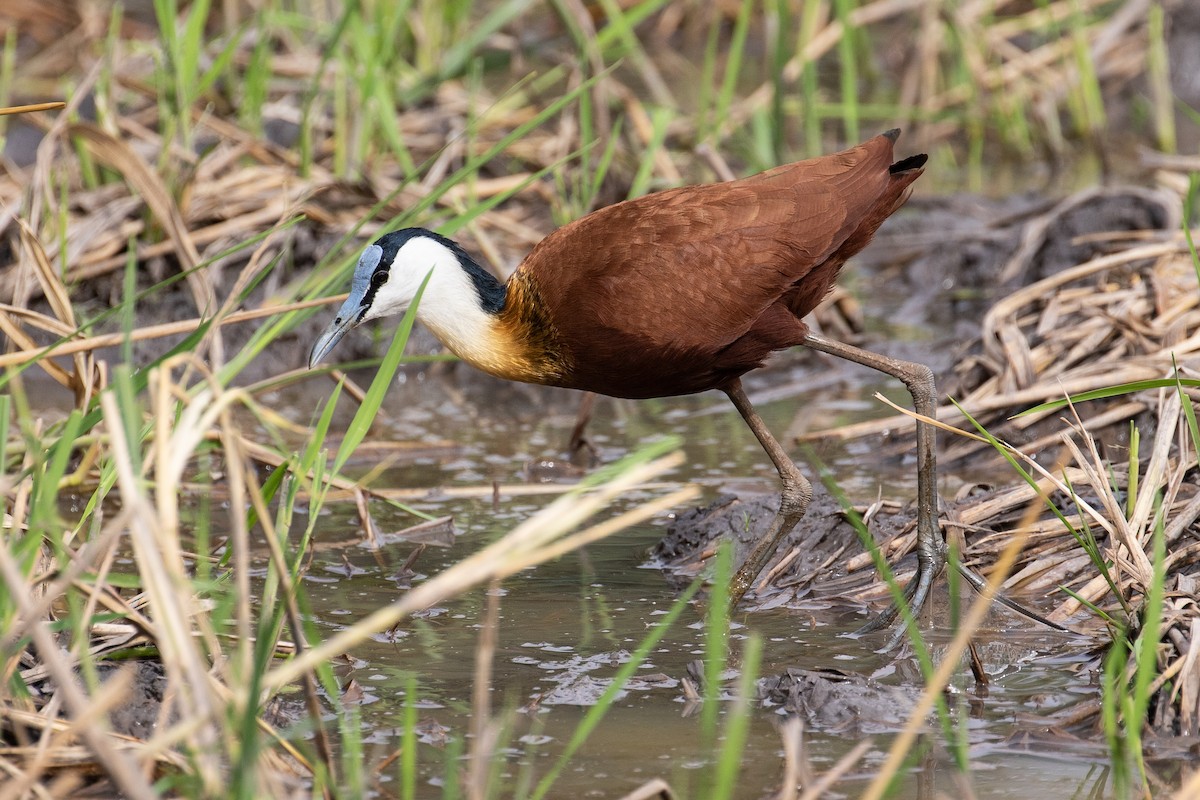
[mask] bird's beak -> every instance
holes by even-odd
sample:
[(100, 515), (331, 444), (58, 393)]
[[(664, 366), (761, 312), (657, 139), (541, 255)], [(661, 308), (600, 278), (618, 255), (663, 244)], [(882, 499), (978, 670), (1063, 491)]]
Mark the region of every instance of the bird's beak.
[(317, 339), (310, 353), (308, 364), (310, 369), (316, 366), (336, 345), (345, 334), (359, 323), (362, 315), (362, 293), (352, 291), (350, 297), (344, 302), (335, 318)]

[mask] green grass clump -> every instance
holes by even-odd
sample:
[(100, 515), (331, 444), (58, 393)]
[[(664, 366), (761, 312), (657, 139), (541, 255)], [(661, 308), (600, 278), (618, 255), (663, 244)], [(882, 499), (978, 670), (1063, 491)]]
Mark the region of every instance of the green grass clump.
[[(1135, 132), (1171, 152), (1198, 115), (1171, 95), (1168, 43), (1172, 6), (1151, 2), (1145, 20), (1114, 29), (1122, 3), (1057, 0), (1018, 5), (741, 0), (737, 3), (413, 0), (312, 5), (156, 1), (141, 15), (121, 4), (77, 30), (7, 28), (0, 54), (0, 106), (62, 95), (70, 102), (64, 118), (38, 118), (43, 147), (34, 166), (3, 171), (4, 220), (14, 219), (0, 272), (15, 293), (0, 311), (10, 351), (0, 355), (0, 653), (5, 742), (40, 747), (79, 742), (52, 771), (40, 750), (11, 772), (14, 793), (70, 793), (69, 781), (101, 779), (125, 796), (284, 796), (298, 772), (312, 794), (366, 795), (362, 720), (329, 667), (331, 658), (434, 601), (550, 558), (691, 497), (682, 489), (588, 528), (583, 525), (623, 491), (671, 467), (673, 442), (633, 455), (498, 541), (333, 637), (315, 627), (303, 581), (320, 511), (354, 483), (343, 474), (401, 364), (414, 315), (401, 322), (360, 408), (335, 447), (337, 408), (347, 385), (338, 382), (299, 440), (259, 398), (300, 375), (250, 376), (332, 295), (342, 290), (360, 243), (386, 228), (418, 224), (449, 234), (472, 230), (500, 268), (533, 237), (607, 202), (687, 182), (737, 175), (830, 150), (903, 122), (908, 144), (930, 150), (944, 186), (989, 189), (997, 161), (1100, 146), (1123, 103), (1132, 105)], [(1056, 484), (1065, 502), (1040, 494), (1104, 582), (1112, 602), (1083, 601), (1107, 622), (1114, 642), (1103, 663), (1103, 720), (1118, 794), (1148, 790), (1143, 723), (1175, 688), (1164, 676), (1170, 493), (1143, 462), (1136, 433), (1124, 467), (1090, 465), (1108, 492), (1103, 510), (1128, 541), (1103, 539), (1070, 477)], [(757, 636), (732, 653), (723, 594), (731, 555), (719, 555), (705, 632), (704, 702), (696, 727), (713, 755), (691, 796), (735, 797), (762, 647)], [(445, 751), (443, 795), (548, 797), (630, 676), (695, 596), (693, 586), (647, 636), (549, 768), (524, 773), (514, 789), (489, 770), (463, 771), (459, 760), (488, 759), (460, 739)], [(154, 661), (162, 670), (172, 705), (151, 738), (134, 744), (112, 737), (107, 718), (128, 696), (129, 662)], [(1157, 378), (1074, 395), (1075, 404), (1128, 392), (1176, 391), (1185, 437), (1196, 451), (1195, 377)], [(414, 675), (405, 690), (397, 774), (400, 797), (419, 797)], [(46, 414), (30, 378), (39, 370), (71, 391), (76, 404), (57, 418)], [(945, 703), (936, 702), (942, 737), (964, 775), (970, 767), (965, 732)], [(941, 696), (939, 669), (908, 612), (904, 615), (935, 703)], [(266, 722), (271, 703), (297, 696), (303, 720), (282, 732)], [(194, 306), (194, 319), (148, 326), (147, 310), (176, 301)], [(1200, 181), (1189, 179), (1182, 232), (1200, 279), (1191, 228)], [(1144, 568), (1133, 581), (1115, 562), (1112, 548), (1138, 546)], [(228, 327), (258, 319), (243, 345), (225, 346)], [(137, 343), (170, 336), (158, 356), (139, 359)], [(901, 741), (890, 781), (916, 751)], [(1013, 456), (1024, 481), (1045, 481)], [(1129, 96), (1143, 78), (1150, 99)], [(739, 658), (735, 685), (722, 681)], [(0, 137), (14, 123), (0, 114)]]

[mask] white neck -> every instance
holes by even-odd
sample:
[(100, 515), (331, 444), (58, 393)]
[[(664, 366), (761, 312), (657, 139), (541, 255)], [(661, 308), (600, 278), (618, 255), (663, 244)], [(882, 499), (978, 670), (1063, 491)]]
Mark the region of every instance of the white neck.
[(377, 291), (370, 316), (384, 316), (402, 311), (410, 305), (426, 275), (430, 276), (417, 308), (417, 317), (440, 341), (461, 358), (481, 370), (503, 377), (521, 380), (533, 379), (526, 351), (526, 343), (517, 340), (518, 334), (485, 309), (475, 284), (455, 253), (441, 242), (428, 237), (413, 237), (402, 246), (394, 258), (387, 281)]
[(446, 257), (438, 259), (417, 310), (418, 319), (431, 330), (437, 338), (451, 350), (465, 360), (486, 370), (487, 354), (493, 339), (494, 317), (482, 308), (478, 293), (470, 278), (455, 258), (446, 253)]

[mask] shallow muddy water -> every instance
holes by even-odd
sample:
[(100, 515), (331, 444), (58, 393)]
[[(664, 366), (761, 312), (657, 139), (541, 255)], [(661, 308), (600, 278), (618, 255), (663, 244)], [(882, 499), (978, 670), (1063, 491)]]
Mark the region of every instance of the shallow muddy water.
[[(390, 535), (421, 521), (378, 501), (371, 504), (374, 520), (389, 543), (377, 550), (366, 546), (353, 504), (330, 504), (323, 510), (305, 586), (316, 627), (328, 633), (347, 627), (420, 581), (508, 532), (557, 496), (506, 491), (493, 499), (491, 485), (535, 485), (549, 477), (570, 484), (578, 475), (560, 465), (580, 395), (492, 380), (463, 365), (440, 365), (425, 372), (411, 371), (391, 389), (372, 439), (417, 445), (384, 471), (374, 485), (432, 492), (412, 506), (432, 516), (453, 515), (457, 533), (448, 547), (430, 545), (404, 569), (417, 544)], [(647, 560), (672, 518), (667, 515), (507, 580), (501, 590), (497, 648), (493, 657), (491, 703), (495, 719), (505, 722), (496, 769), (510, 787), (545, 776), (615, 672), (678, 598), (677, 585)], [(968, 731), (971, 784), (978, 798), (1107, 797), (1107, 757), (1101, 733), (1062, 734), (1039, 720), (1097, 698), (1097, 677), (1087, 665), (1090, 642), (1009, 615), (1000, 617), (977, 638), (992, 681), (986, 697), (977, 696), (965, 665), (952, 681), (955, 718)], [(360, 708), (366, 749), (363, 767), (381, 797), (395, 796), (406, 704), (418, 709), (419, 797), (440, 797), (448, 763), (462, 769), (470, 740), (475, 664), (488, 597), (483, 586), (355, 649), (337, 674)], [(620, 798), (652, 778), (662, 777), (684, 796), (704, 797), (714, 757), (702, 740), (698, 707), (687, 704), (682, 680), (704, 652), (704, 599), (687, 608), (583, 747), (574, 755), (548, 797)], [(863, 713), (816, 713), (805, 730), (805, 755), (820, 774), (868, 735), (871, 751), (830, 796), (857, 796), (877, 770), (922, 681), (914, 660), (878, 654), (884, 635), (858, 639), (847, 635), (866, 620), (856, 612), (774, 610), (735, 615), (731, 667), (738, 667), (742, 643), (752, 631), (764, 639), (760, 676), (769, 679), (792, 669), (833, 670), (867, 678), (897, 694), (895, 705), (874, 699)], [(775, 493), (778, 476), (724, 395), (711, 394), (641, 402), (598, 399), (588, 435), (604, 464), (664, 435), (679, 435), (687, 461), (665, 480), (702, 486), (701, 506), (724, 493)], [(875, 392), (908, 406), (903, 387), (863, 369), (800, 351), (780, 355), (769, 368), (747, 376), (747, 390), (769, 426), (811, 477), (816, 471), (792, 442), (794, 435), (887, 415)], [(912, 455), (892, 456), (877, 438), (843, 444), (818, 442), (813, 449), (851, 501), (861, 506), (881, 497), (909, 504), (916, 493)], [(783, 761), (777, 708), (754, 707), (737, 797), (767, 797), (779, 787)], [(869, 347), (944, 368), (953, 349), (948, 318), (933, 335), (915, 318), (937, 304), (924, 302), (906, 325), (869, 319)], [(962, 796), (944, 739), (934, 730), (923, 755), (911, 764), (898, 797)], [(316, 378), (261, 400), (303, 425), (328, 396), (331, 384)], [(982, 478), (1013, 484), (1015, 478), (991, 465), (951, 465), (940, 469), (940, 491), (948, 498), (962, 482)], [(876, 308), (914, 306), (866, 272), (848, 276)], [(599, 515), (603, 519), (659, 492), (633, 493)], [(727, 717), (737, 671), (725, 675), (722, 717)], [(481, 489), (476, 497), (447, 498), (435, 488)], [(376, 465), (359, 457), (349, 470), (366, 472)], [(944, 644), (947, 631), (934, 628), (929, 639)], [(343, 398), (340, 425), (353, 411)]]
[[(678, 596), (663, 574), (645, 564), (668, 519), (663, 518), (514, 577), (503, 584), (491, 701), (498, 718), (508, 721), (499, 769), (513, 783), (544, 775), (616, 670)], [(1094, 696), (1093, 675), (1081, 674), (1087, 642), (1039, 628), (1018, 618), (1004, 618), (979, 638), (993, 682), (987, 698), (975, 699), (966, 668), (954, 682), (971, 742), (972, 784), (981, 798), (1087, 795), (1105, 779), (1103, 743), (1060, 740), (1036, 724), (1038, 714), (1066, 708)], [(401, 487), (483, 487), (532, 481), (529, 464), (561, 457), (577, 405), (576, 394), (495, 383), (459, 365), (448, 375), (410, 376), (389, 395), (381, 438), (431, 443), (427, 454), (389, 469), (381, 483)], [(469, 731), (475, 655), (485, 614), (486, 589), (480, 588), (354, 651), (355, 664), (340, 675), (361, 685), (369, 771), (399, 748), (407, 678), (417, 678), (422, 796), (435, 797), (446, 768), (447, 739), (463, 739)], [(703, 602), (696, 602), (657, 647), (635, 680), (568, 767), (549, 796), (620, 797), (655, 776), (700, 797), (711, 755), (702, 747), (698, 713), (685, 702), (680, 681), (703, 652)], [(318, 528), (318, 551), (306, 585), (319, 625), (334, 631), (390, 601), (404, 588), (500, 536), (553, 498), (503, 493), (497, 503), (487, 494), (479, 499), (427, 500), (414, 505), (431, 515), (453, 515), (458, 532), (450, 548), (428, 547), (414, 563), (415, 577), (402, 572), (414, 545), (396, 542), (376, 552), (358, 543), (361, 535), (353, 506), (329, 506)], [(668, 479), (701, 483), (705, 503), (723, 491), (774, 492), (776, 473), (724, 396), (712, 393), (695, 397), (635, 402), (600, 399), (589, 431), (603, 461), (610, 461), (645, 441), (671, 433), (681, 435), (688, 461)], [(877, 655), (884, 638), (856, 639), (843, 635), (862, 624), (862, 616), (776, 611), (736, 615), (732, 665), (749, 630), (764, 637), (762, 676), (776, 676), (789, 668), (836, 669), (878, 678), (884, 686), (920, 686), (916, 662)], [(778, 437), (883, 414), (872, 392), (881, 389), (900, 401), (904, 391), (861, 371), (797, 353), (747, 382), (752, 399), (784, 395), (758, 406)], [(878, 495), (907, 502), (916, 491), (911, 462), (878, 458), (878, 441), (816, 448), (852, 501), (866, 504)], [(839, 788), (852, 796), (862, 789), (908, 714), (885, 705), (866, 716), (806, 731), (806, 753), (820, 773), (867, 734), (875, 737), (871, 753)], [(778, 787), (782, 768), (778, 712), (755, 708), (738, 797), (762, 798)], [(912, 768), (901, 797), (932, 797), (934, 788), (958, 796), (951, 762), (936, 734), (928, 755)], [(400, 530), (419, 520), (375, 503), (375, 521), (384, 533)], [(944, 472), (942, 490), (949, 493), (962, 477)], [(380, 789), (394, 784), (395, 765), (384, 769)], [(626, 508), (649, 494), (630, 497), (604, 515)]]

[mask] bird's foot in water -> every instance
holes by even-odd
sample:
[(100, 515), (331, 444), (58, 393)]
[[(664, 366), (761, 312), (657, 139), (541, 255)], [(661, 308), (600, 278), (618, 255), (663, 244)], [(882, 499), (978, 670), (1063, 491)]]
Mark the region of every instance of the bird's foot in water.
[[(903, 590), (903, 605), (909, 609), (912, 619), (916, 619), (928, 600), (934, 582), (941, 573), (946, 563), (945, 545), (939, 541), (934, 547), (921, 549), (918, 553), (918, 568), (916, 573)], [(885, 646), (885, 650), (891, 650), (899, 644), (907, 629), (908, 615), (902, 615), (900, 602), (894, 599), (891, 604), (875, 618), (856, 631), (856, 634), (870, 633), (895, 625), (892, 635)], [(900, 617), (903, 624), (896, 624)]]
[[(933, 561), (919, 560), (918, 572), (903, 589), (904, 605), (909, 609), (914, 620), (924, 608), (933, 584), (946, 565), (946, 556), (944, 546), (934, 557)], [(898, 625), (896, 621), (902, 617), (900, 605), (894, 600), (888, 608), (854, 633), (859, 634), (871, 633), (895, 625), (895, 629), (884, 649), (891, 650), (897, 646), (907, 629), (907, 616)], [(993, 599), (1002, 605), (1036, 622), (1058, 631), (1069, 631), (1070, 629), (997, 592)], [(978, 592), (984, 592), (987, 582), (956, 559), (954, 566), (959, 574)]]

